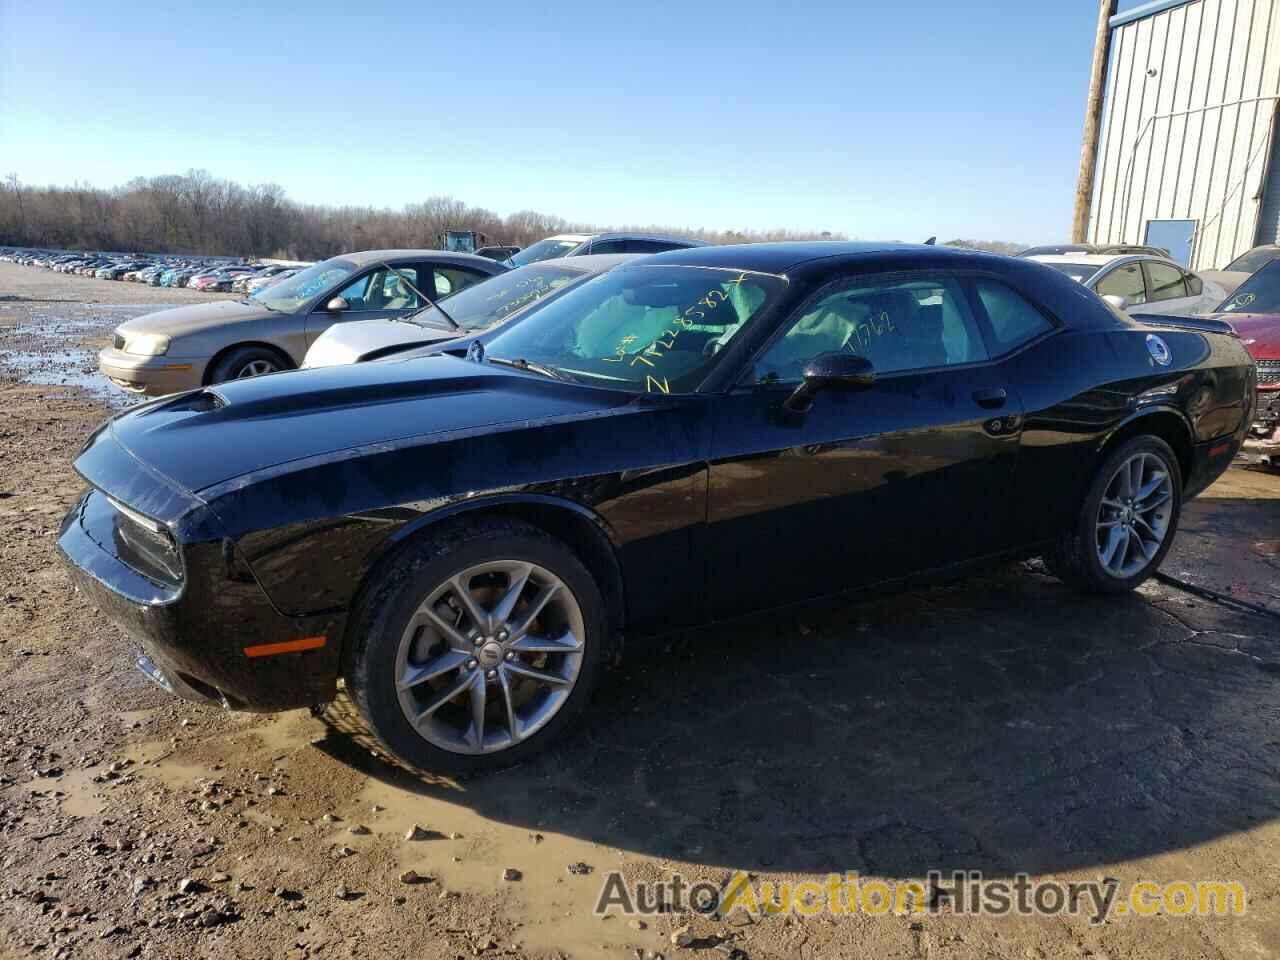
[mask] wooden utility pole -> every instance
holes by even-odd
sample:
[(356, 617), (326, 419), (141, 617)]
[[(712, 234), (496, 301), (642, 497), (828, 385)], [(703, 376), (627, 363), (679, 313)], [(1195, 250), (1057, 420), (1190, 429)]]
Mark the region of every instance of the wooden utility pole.
[(1099, 13), (1085, 119), (1071, 238), (1074, 243), (1086, 242), (1090, 216), (1097, 152), (1102, 116), (1111, 33), (1109, 22), (1116, 12), (1118, 0), (1100, 0)]

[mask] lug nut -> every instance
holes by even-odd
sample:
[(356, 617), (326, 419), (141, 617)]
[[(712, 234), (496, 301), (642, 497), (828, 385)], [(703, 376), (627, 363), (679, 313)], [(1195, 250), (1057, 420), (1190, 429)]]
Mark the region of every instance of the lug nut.
[(508, 639), (509, 635), (508, 631), (505, 629), (501, 629), (497, 632), (496, 639), (501, 642), (504, 642)]
[(489, 670), (486, 675), (488, 680), (495, 680), (497, 677), (497, 670)]
[(515, 656), (514, 652), (507, 652), (506, 657), (506, 661), (515, 661)]
[(478, 665), (478, 661), (474, 659), (467, 660), (467, 669), (475, 669)]

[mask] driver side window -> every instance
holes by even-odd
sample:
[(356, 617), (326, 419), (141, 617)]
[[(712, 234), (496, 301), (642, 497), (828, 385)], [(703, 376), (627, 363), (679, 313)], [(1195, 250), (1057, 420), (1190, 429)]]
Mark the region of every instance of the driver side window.
[(988, 355), (961, 282), (953, 278), (931, 277), (878, 281), (860, 277), (836, 283), (804, 308), (787, 332), (756, 362), (756, 381), (799, 381), (804, 364), (823, 353), (846, 351), (869, 359), (878, 375), (986, 360)]
[(347, 300), (349, 307), (347, 312), (362, 312), (384, 310), (415, 309), (423, 304), (408, 284), (418, 284), (418, 270), (410, 266), (402, 266), (393, 271), (382, 267), (362, 276), (350, 284), (337, 295)]

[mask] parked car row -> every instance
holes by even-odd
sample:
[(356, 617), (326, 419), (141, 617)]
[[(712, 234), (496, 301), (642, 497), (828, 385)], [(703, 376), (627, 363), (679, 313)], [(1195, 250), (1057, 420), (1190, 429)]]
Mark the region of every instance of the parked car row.
[[(204, 303), (124, 322), (102, 368), (131, 389), (180, 392), (121, 414), (94, 432), (75, 463), (89, 487), (65, 518), (57, 541), (79, 587), (141, 642), (140, 667), (174, 694), (226, 707), (269, 711), (327, 704), (340, 682), (386, 749), (413, 767), (466, 775), (521, 761), (571, 727), (623, 645), (800, 603), (963, 570), (979, 560), (1042, 556), (1060, 578), (1096, 593), (1128, 592), (1154, 573), (1171, 545), (1183, 503), (1218, 478), (1242, 447), (1256, 406), (1258, 368), (1227, 321), (1121, 312), (1084, 281), (1050, 264), (943, 247), (825, 242), (708, 246), (534, 259), (515, 268), (483, 257), (419, 250), (348, 253), (297, 272), (247, 303)], [(1143, 291), (1161, 272), (1137, 260)]]
[(45, 267), (56, 272), (106, 279), (138, 282), (160, 287), (186, 287), (211, 292), (253, 293), (274, 281), (290, 275), (301, 267), (279, 264), (253, 265), (222, 258), (206, 258), (97, 253), (93, 254), (56, 251), (11, 250), (0, 252), (0, 259), (25, 265)]
[[(542, 247), (527, 266), (475, 254), (428, 250), (369, 251), (336, 257), (304, 269), (262, 268), (251, 275), (239, 264), (192, 276), (188, 284), (196, 288), (250, 293), (248, 301), (190, 306), (140, 317), (117, 328), (112, 346), (100, 354), (100, 369), (117, 387), (155, 396), (243, 377), (377, 356), (487, 328), (568, 283), (642, 253), (703, 245), (698, 241), (641, 234), (614, 234), (550, 238), (525, 250), (524, 254)], [(514, 270), (517, 274), (497, 289), (486, 289), (485, 300), (449, 301), (455, 306), (435, 306), (477, 282)], [(317, 343), (328, 328), (340, 321), (341, 330), (322, 343)], [(571, 258), (574, 266), (558, 267)]]

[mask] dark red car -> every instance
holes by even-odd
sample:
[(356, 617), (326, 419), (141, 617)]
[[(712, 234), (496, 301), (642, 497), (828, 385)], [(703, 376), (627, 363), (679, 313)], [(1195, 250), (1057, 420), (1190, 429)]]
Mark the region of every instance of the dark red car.
[(1250, 459), (1280, 467), (1280, 260), (1273, 260), (1255, 273), (1238, 288), (1219, 307), (1216, 317), (1231, 324), (1254, 359), (1257, 367), (1258, 409), (1242, 453)]

